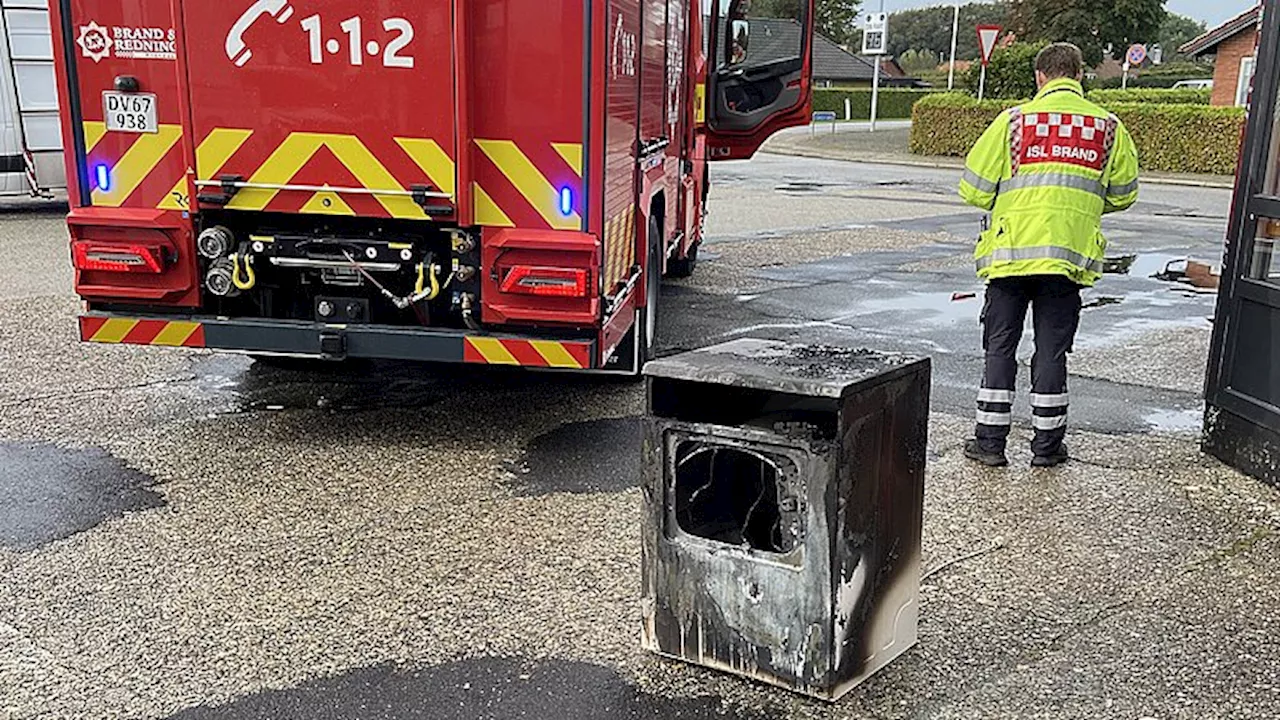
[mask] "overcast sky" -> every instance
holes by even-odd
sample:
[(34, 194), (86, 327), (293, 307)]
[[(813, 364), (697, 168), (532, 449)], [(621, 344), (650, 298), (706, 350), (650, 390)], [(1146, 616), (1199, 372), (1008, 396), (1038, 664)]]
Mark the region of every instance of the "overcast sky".
[[(1246, 10), (1255, 4), (1255, 0), (1168, 0), (1167, 7), (1170, 11), (1177, 12), (1206, 22), (1212, 27)], [(935, 0), (883, 0), (885, 12), (893, 12), (897, 10), (935, 5), (948, 5), (952, 3)], [(874, 11), (879, 9), (881, 0), (863, 0), (863, 10)]]

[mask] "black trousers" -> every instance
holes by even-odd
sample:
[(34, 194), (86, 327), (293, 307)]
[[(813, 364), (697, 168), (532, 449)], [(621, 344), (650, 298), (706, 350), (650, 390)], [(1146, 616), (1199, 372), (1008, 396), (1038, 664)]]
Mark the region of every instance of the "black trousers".
[(1030, 397), (1035, 433), (1032, 449), (1037, 456), (1048, 456), (1059, 452), (1066, 434), (1069, 403), (1067, 357), (1072, 352), (1081, 314), (1081, 286), (1062, 276), (1032, 276), (994, 280), (989, 283), (982, 317), (985, 370), (982, 388), (979, 393), (976, 436), (985, 451), (1000, 452), (1005, 451), (1012, 424), (1012, 407), (1016, 393), (1018, 368), (1017, 351), (1022, 338), (1028, 309), (1032, 308), (1036, 350), (1032, 362), (1032, 393)]

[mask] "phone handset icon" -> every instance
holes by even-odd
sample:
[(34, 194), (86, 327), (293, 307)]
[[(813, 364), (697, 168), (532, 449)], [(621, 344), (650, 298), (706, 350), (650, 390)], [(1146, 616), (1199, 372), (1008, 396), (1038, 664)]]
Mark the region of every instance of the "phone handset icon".
[(293, 15), (293, 9), (289, 4), (289, 0), (257, 0), (240, 18), (233, 26), (228, 34), (225, 47), (228, 58), (232, 60), (237, 67), (243, 67), (252, 57), (252, 51), (246, 46), (243, 37), (252, 25), (265, 15), (273, 16), (278, 23), (282, 24), (288, 21)]

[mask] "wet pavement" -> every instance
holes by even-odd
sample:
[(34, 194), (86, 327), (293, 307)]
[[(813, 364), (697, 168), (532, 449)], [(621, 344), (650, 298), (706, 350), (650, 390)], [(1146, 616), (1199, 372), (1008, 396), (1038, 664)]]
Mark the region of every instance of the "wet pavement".
[(163, 497), (151, 488), (154, 480), (124, 466), (120, 461), (100, 450), (69, 450), (46, 445), (0, 443), (0, 463), (4, 476), (0, 486), (0, 546), (18, 550), (31, 550), (87, 530), (127, 512), (138, 512), (163, 506)]
[(1218, 259), (1229, 197), (1224, 191), (1148, 186), (1134, 212), (1106, 219), (1117, 254), (1140, 255), (1130, 275), (1110, 277), (1090, 296), (1072, 376), (1075, 463), (1059, 471), (1032, 474), (1021, 443), (1007, 472), (976, 470), (960, 458), (981, 361), (976, 324), (982, 302), (969, 257), (979, 217), (952, 197), (957, 172), (766, 157), (717, 166), (704, 260), (695, 277), (666, 285), (660, 339), (665, 354), (747, 335), (927, 353), (936, 363), (920, 645), (834, 707), (649, 656), (639, 650), (639, 493), (636, 484), (641, 389), (616, 379), (392, 363), (328, 366), (268, 365), (237, 356), (77, 344), (62, 221), (47, 209), (0, 215), (0, 718), (204, 717), (217, 718), (670, 718), (1273, 717), (1280, 713), (1279, 649), (1272, 636), (1280, 615), (1280, 497), (1197, 453), (1196, 438), (1213, 297), (1183, 293), (1149, 277), (1174, 258)]
[(382, 666), (355, 670), (338, 677), (308, 682), (297, 688), (254, 695), (223, 706), (193, 708), (172, 716), (173, 720), (274, 720), (281, 718), (360, 718), (370, 720), (408, 720), (427, 717), (443, 720), (490, 720), (599, 717), (620, 720), (701, 720), (712, 717), (727, 720), (765, 720), (761, 715), (747, 715), (732, 711), (715, 699), (675, 700), (640, 692), (611, 670), (602, 666), (565, 661), (536, 661), (513, 658), (479, 658), (423, 669), (413, 669)]
[[(639, 486), (641, 469), (641, 449), (642, 417), (609, 418), (566, 424), (533, 439), (519, 457), (508, 465), (513, 487), (518, 494), (541, 495), (561, 492), (576, 493), (615, 493)], [(590, 438), (590, 443), (584, 443), (583, 438)]]

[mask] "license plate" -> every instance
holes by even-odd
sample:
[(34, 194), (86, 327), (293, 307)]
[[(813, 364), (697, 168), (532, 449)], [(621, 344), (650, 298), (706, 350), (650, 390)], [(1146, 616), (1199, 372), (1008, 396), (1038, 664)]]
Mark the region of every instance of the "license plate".
[(107, 131), (134, 133), (158, 133), (157, 107), (156, 96), (152, 94), (112, 92), (104, 92), (104, 113)]

